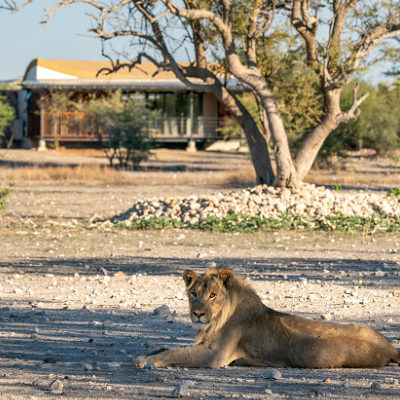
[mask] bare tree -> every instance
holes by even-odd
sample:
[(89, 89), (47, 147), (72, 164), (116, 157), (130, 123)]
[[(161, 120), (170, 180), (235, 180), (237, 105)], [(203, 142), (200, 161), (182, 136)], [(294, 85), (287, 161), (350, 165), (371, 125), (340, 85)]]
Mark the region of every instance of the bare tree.
[[(366, 2), (359, 0), (283, 0), (279, 1), (243, 0), (185, 0), (178, 2), (171, 0), (122, 0), (109, 2), (94, 0), (61, 0), (51, 9), (47, 10), (47, 20), (64, 7), (74, 3), (83, 3), (97, 10), (92, 16), (94, 24), (92, 31), (103, 40), (104, 48), (109, 41), (116, 38), (130, 38), (130, 51), (135, 55), (125, 54), (126, 62), (113, 61), (115, 57), (110, 57), (111, 67), (105, 74), (124, 67), (132, 68), (144, 59), (150, 60), (160, 68), (170, 70), (192, 90), (208, 91), (223, 103), (244, 129), (251, 152), (258, 182), (296, 188), (309, 171), (326, 137), (341, 123), (357, 118), (360, 105), (368, 94), (359, 97), (355, 88), (353, 105), (345, 112), (340, 107), (340, 93), (354, 72), (359, 70), (362, 62), (368, 59), (375, 47), (383, 41), (400, 35), (400, 5), (398, 0), (373, 0)], [(307, 63), (319, 77), (320, 87), (324, 100), (323, 116), (309, 133), (304, 135), (294, 157), (291, 153), (288, 141), (288, 135), (283, 122), (278, 101), (273, 91), (273, 77), (268, 77), (258, 65), (259, 55), (269, 50), (264, 47), (264, 41), (275, 24), (282, 24), (285, 20), (290, 21), (294, 30), (303, 41)], [(259, 130), (255, 121), (222, 79), (213, 60), (216, 53), (225, 61), (222, 72), (239, 80), (257, 99), (264, 122), (264, 133)], [(185, 48), (190, 62), (186, 64), (176, 62), (178, 48)], [(273, 176), (267, 144), (271, 137), (276, 167)]]

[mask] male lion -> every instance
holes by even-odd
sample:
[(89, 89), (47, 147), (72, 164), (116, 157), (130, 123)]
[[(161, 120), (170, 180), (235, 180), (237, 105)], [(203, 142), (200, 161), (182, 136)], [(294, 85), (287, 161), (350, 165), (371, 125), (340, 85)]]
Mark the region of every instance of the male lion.
[(383, 367), (392, 362), (400, 364), (400, 352), (389, 343), (386, 338), (371, 328), (360, 324), (341, 324), (315, 321), (296, 316), (275, 311), (265, 306), (251, 287), (245, 281), (236, 279), (231, 270), (208, 268), (203, 276), (186, 269), (183, 274), (189, 299), (191, 320), (198, 331), (194, 346), (168, 350), (140, 359), (139, 365), (143, 367), (149, 361), (156, 367), (178, 366), (183, 367), (220, 367), (227, 366), (235, 361), (245, 365), (258, 366), (313, 368), (365, 367)]

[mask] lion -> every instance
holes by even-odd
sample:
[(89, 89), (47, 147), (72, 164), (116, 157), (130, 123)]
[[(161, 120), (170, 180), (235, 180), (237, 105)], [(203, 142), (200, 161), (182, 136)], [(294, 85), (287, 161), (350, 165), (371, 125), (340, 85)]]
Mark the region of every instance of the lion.
[(159, 353), (142, 357), (139, 361), (139, 366), (143, 367), (150, 362), (155, 367), (225, 367), (235, 362), (241, 365), (265, 367), (290, 367), (315, 369), (320, 368), (373, 368), (386, 366), (391, 363), (400, 363), (400, 352), (389, 343), (385, 337), (373, 329), (363, 324), (341, 324), (323, 321), (316, 321), (293, 315), (276, 311), (264, 305), (259, 297), (249, 284), (242, 279), (235, 278), (232, 270), (220, 268), (208, 268), (202, 276), (191, 270), (184, 270), (183, 279), (186, 285), (190, 309), (190, 317), (197, 332), (194, 345), (188, 347), (165, 350)]

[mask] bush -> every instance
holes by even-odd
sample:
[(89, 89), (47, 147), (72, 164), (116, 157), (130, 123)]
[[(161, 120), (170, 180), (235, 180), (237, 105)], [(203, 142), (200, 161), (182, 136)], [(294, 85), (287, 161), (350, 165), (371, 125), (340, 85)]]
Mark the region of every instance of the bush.
[(15, 118), (15, 114), (14, 110), (12, 106), (4, 102), (4, 96), (0, 95), (0, 137), (4, 136), (5, 130), (9, 125)]
[(87, 125), (86, 129), (91, 131), (101, 139), (105, 147), (105, 152), (111, 166), (127, 169), (137, 170), (141, 162), (146, 160), (150, 154), (150, 150), (154, 147), (154, 142), (150, 137), (148, 126), (149, 120), (156, 117), (155, 112), (146, 108), (145, 101), (134, 97), (123, 98), (120, 91), (116, 91), (107, 94), (99, 98), (94, 98), (79, 104), (78, 109), (85, 114), (84, 119)]

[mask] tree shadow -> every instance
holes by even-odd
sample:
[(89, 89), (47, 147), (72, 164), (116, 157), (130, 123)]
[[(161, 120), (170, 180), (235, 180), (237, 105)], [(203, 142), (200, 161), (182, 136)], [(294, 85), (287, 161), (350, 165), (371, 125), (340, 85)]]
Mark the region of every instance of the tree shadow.
[[(366, 395), (371, 392), (370, 380), (384, 382), (398, 378), (398, 370), (395, 366), (380, 369), (344, 370), (314, 370), (286, 369), (281, 371), (283, 379), (275, 381), (267, 380), (267, 368), (231, 367), (223, 369), (161, 369), (151, 370), (137, 368), (133, 361), (136, 356), (146, 354), (155, 348), (180, 346), (192, 343), (193, 332), (189, 324), (178, 321), (167, 323), (164, 319), (149, 312), (139, 312), (133, 315), (129, 310), (101, 309), (28, 309), (21, 308), (1, 312), (0, 371), (7, 380), (0, 380), (0, 392), (18, 396), (22, 393), (38, 396), (51, 395), (48, 388), (51, 381), (57, 378), (64, 384), (64, 393), (74, 398), (122, 398), (171, 398), (174, 388), (185, 380), (191, 382), (193, 398), (197, 398), (196, 393), (207, 393), (207, 398), (219, 398), (235, 393), (257, 398), (265, 392), (266, 387), (282, 396), (293, 396), (297, 399), (308, 398), (312, 392), (322, 393), (327, 396), (343, 393), (343, 398), (348, 391)], [(387, 387), (382, 398), (393, 398), (398, 394), (396, 387)], [(352, 387), (343, 389), (342, 384), (347, 378), (352, 379)], [(25, 373), (29, 376), (29, 381), (20, 380)], [(323, 383), (329, 377), (331, 384)]]
[(232, 269), (237, 274), (255, 281), (277, 282), (282, 280), (296, 282), (306, 279), (307, 281), (328, 284), (333, 282), (345, 286), (354, 285), (354, 280), (361, 281), (363, 286), (384, 289), (399, 287), (399, 278), (400, 266), (396, 261), (369, 259), (371, 260), (340, 259), (292, 258), (270, 258), (266, 259), (254, 258), (220, 258), (216, 257), (200, 258), (154, 257), (138, 256), (132, 257), (124, 257), (100, 258), (68, 258), (64, 259), (32, 258), (28, 260), (9, 262), (0, 262), (0, 272), (12, 274), (16, 272), (45, 274), (50, 273), (62, 276), (77, 273), (87, 276), (91, 276), (108, 274), (112, 275), (121, 271), (128, 276), (140, 273), (147, 275), (174, 276), (181, 276), (185, 269), (191, 269), (202, 272), (211, 265), (221, 266)]
[[(267, 368), (230, 367), (225, 369), (167, 369), (157, 370), (139, 369), (132, 362), (136, 356), (144, 355), (157, 348), (187, 345), (193, 342), (194, 333), (187, 318), (183, 320), (180, 315), (171, 323), (149, 311), (112, 308), (54, 308), (50, 301), (39, 308), (18, 299), (8, 299), (13, 306), (0, 308), (0, 374), (4, 379), (0, 380), (0, 392), (8, 395), (51, 396), (48, 388), (51, 380), (58, 378), (64, 385), (64, 393), (72, 398), (114, 398), (118, 399), (147, 398), (155, 399), (171, 398), (174, 388), (184, 380), (192, 381), (191, 398), (206, 397), (211, 399), (244, 394), (248, 397), (257, 398), (264, 396), (266, 387), (279, 395), (297, 399), (310, 398), (310, 393), (321, 393), (325, 396), (340, 398), (371, 395), (371, 381), (384, 382), (386, 386), (379, 394), (380, 399), (393, 398), (398, 395), (398, 388), (386, 384), (391, 379), (398, 379), (398, 367), (389, 367), (380, 369), (344, 370), (311, 370), (287, 369), (282, 371), (282, 379), (275, 381), (267, 381)], [(229, 266), (238, 274), (259, 282), (274, 283), (288, 280), (295, 283), (305, 279), (312, 282), (338, 283), (349, 288), (360, 271), (369, 273), (363, 280), (375, 288), (389, 288), (398, 283), (398, 278), (390, 275), (398, 270), (398, 265), (387, 261), (373, 260), (364, 261), (354, 260), (273, 258), (267, 260), (255, 259), (224, 258), (216, 260), (218, 264)], [(115, 258), (33, 259), (9, 263), (0, 262), (0, 274), (52, 274), (56, 276), (68, 276), (78, 273), (83, 276), (94, 276), (104, 274), (114, 275), (120, 271), (129, 276), (136, 274), (179, 277), (187, 267), (202, 272), (214, 259), (131, 257)], [(393, 340), (399, 340), (400, 325), (395, 323), (387, 323), (384, 334)], [(390, 317), (382, 312), (379, 318), (385, 322)], [(343, 387), (343, 382), (351, 378), (351, 387)], [(375, 274), (378, 270), (388, 274), (380, 277)], [(329, 377), (330, 383), (323, 382)]]

